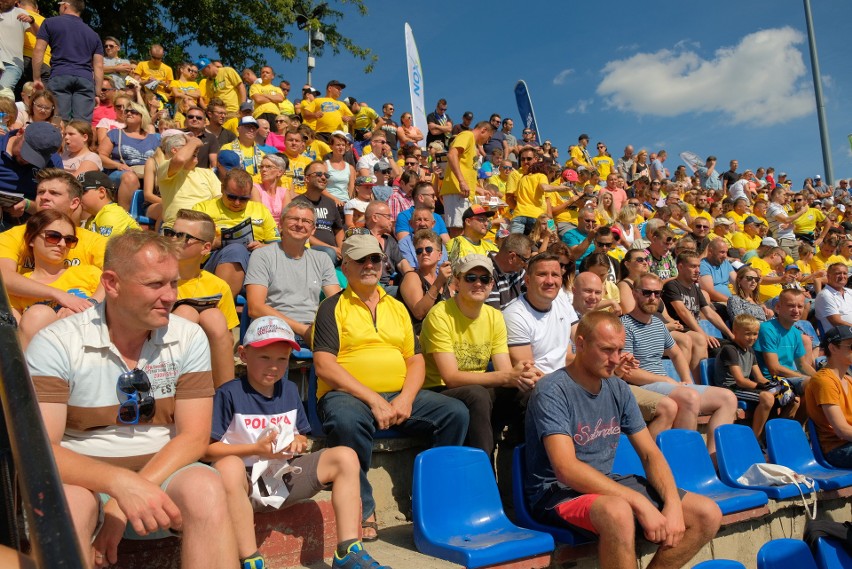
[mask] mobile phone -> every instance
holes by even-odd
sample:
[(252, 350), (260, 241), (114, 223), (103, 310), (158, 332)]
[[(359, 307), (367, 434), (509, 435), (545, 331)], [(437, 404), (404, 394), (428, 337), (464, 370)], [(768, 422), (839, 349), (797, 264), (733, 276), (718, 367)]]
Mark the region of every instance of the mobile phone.
[(552, 231), (556, 231), (556, 225), (553, 219), (549, 219), (548, 218), (547, 223), (548, 230)]

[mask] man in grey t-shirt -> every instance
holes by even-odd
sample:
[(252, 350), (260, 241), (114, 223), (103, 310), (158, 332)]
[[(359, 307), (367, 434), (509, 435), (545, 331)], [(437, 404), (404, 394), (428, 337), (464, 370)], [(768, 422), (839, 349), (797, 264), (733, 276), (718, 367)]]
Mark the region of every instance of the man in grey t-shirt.
[[(701, 547), (714, 537), (721, 523), (721, 511), (710, 498), (678, 490), (665, 459), (645, 427), (637, 405), (626, 384), (612, 377), (623, 360), (621, 353), (625, 343), (624, 328), (616, 315), (601, 311), (593, 311), (584, 316), (578, 326), (575, 340), (577, 355), (571, 364), (539, 380), (529, 402), (526, 418), (526, 493), (534, 516), (545, 522), (587, 531), (599, 536), (598, 553), (601, 567), (627, 567), (636, 565), (634, 524), (638, 523), (646, 539), (662, 546), (655, 554), (652, 565), (679, 567), (685, 565)], [(613, 475), (612, 466), (621, 432), (626, 434), (641, 459), (647, 477)]]
[(259, 248), (251, 254), (245, 278), (247, 308), (252, 319), (267, 315), (280, 317), (292, 328), (301, 344), (307, 347), (311, 334), (311, 326), (318, 308), (321, 292), (328, 297), (339, 292), (340, 288), (334, 267), (328, 255), (311, 249), (306, 249), (306, 243), (315, 230), (316, 218), (314, 209), (307, 201), (295, 200), (285, 207), (280, 216), (281, 241), (275, 246)]

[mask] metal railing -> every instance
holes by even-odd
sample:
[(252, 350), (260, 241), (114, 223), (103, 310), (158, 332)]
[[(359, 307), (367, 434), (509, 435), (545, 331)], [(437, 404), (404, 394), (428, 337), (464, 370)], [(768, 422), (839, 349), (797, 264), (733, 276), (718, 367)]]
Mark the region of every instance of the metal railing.
[(16, 322), (9, 306), (4, 287), (0, 281), (0, 404), (0, 497), (2, 504), (0, 515), (0, 543), (14, 549), (19, 549), (20, 537), (16, 516), (17, 490), (19, 488), (28, 525), (28, 536), (31, 546), (30, 556), (39, 568), (50, 569), (59, 568), (82, 569), (84, 565), (61, 482), (46, 432), (44, 428), (33, 386), (18, 339)]

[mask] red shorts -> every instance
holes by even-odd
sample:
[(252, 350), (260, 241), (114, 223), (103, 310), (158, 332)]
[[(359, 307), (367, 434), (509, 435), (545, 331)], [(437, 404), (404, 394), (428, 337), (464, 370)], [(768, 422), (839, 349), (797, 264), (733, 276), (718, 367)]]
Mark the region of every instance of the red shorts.
[(591, 521), (590, 516), (591, 509), (593, 504), (601, 495), (595, 494), (585, 494), (561, 503), (555, 506), (554, 511), (561, 518), (570, 524), (595, 534), (598, 534)]

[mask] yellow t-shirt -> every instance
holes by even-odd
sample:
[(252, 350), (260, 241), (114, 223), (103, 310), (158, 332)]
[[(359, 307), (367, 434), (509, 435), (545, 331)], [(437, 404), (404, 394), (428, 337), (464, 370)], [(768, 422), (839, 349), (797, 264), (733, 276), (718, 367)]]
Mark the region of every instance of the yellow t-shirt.
[(820, 210), (815, 208), (809, 207), (807, 212), (798, 218), (793, 222), (794, 228), (794, 233), (798, 234), (803, 233), (809, 234), (815, 231), (817, 223), (820, 223), (826, 219), (826, 215)]
[(515, 192), (516, 204), (514, 215), (536, 218), (546, 212), (545, 192), (539, 188), (543, 184), (548, 184), (548, 180), (545, 174), (540, 173), (538, 174), (530, 174), (523, 176)]
[(445, 385), (434, 359), (434, 353), (451, 353), (455, 355), (459, 371), (485, 373), (493, 354), (508, 353), (506, 326), (501, 311), (484, 304), (478, 317), (472, 320), (461, 313), (454, 298), (436, 304), (423, 321), (420, 337), (426, 365), (426, 377), (423, 387), (428, 389)]
[(93, 217), (86, 221), (86, 228), (109, 239), (110, 238), (122, 234), (130, 229), (140, 229), (139, 225), (133, 217), (117, 203), (110, 203), (105, 206)]
[(448, 258), (451, 263), (470, 254), (475, 254), (486, 255), (490, 252), (499, 250), (494, 243), (483, 238), (478, 245), (473, 243), (462, 234), (450, 240), (447, 244)]
[[(105, 248), (107, 240), (102, 236), (83, 228), (76, 228), (75, 232), (79, 240), (77, 247), (68, 250), (65, 264), (69, 266), (84, 265), (92, 265), (102, 269)], [(33, 269), (31, 262), (27, 262), (28, 251), (24, 243), (25, 225), (18, 225), (0, 233), (0, 258), (6, 258), (15, 260), (19, 273), (24, 273), (28, 269)]]
[[(51, 287), (85, 298), (90, 298), (100, 285), (101, 269), (91, 265), (75, 265), (67, 268), (57, 279), (50, 283), (44, 283)], [(45, 304), (55, 308), (59, 305), (52, 301), (9, 295), (10, 305), (21, 313), (31, 306), (37, 304)], [(32, 278), (32, 270), (27, 270), (22, 273), (25, 278)]]
[(302, 194), (306, 191), (305, 182), (304, 169), (314, 160), (304, 155), (300, 155), (295, 158), (288, 156), (289, 162), (289, 168), (281, 178), (281, 186), (288, 188), (293, 188), (297, 194)]
[(352, 112), (346, 104), (329, 97), (317, 97), (312, 102), (302, 101), (302, 110), (312, 112), (321, 111), (324, 115), (316, 120), (316, 126), (314, 129), (316, 132), (329, 133), (339, 130), (346, 130), (343, 120), (343, 116), (353, 116)]
[(154, 61), (140, 61), (137, 65), (134, 73), (140, 76), (141, 82), (143, 86), (153, 80), (160, 81), (156, 88), (156, 93), (162, 97), (167, 101), (171, 99), (171, 84), (174, 79), (173, 71), (167, 64), (161, 63), (152, 65)]
[(503, 196), (506, 194), (507, 188), (507, 181), (502, 180), (502, 178), (498, 175), (493, 175), (487, 179), (487, 183), (495, 185), (498, 189), (500, 195)]
[[(477, 173), (474, 167), (474, 160), (476, 156), (476, 143), (474, 135), (472, 131), (463, 131), (455, 137), (450, 148), (458, 148), (461, 150), (459, 158), (459, 164), (462, 175), (469, 189), (471, 195), (467, 196), (472, 200), (477, 186)], [(440, 192), (440, 196), (460, 194), (460, 183), (451, 167), (448, 165)]]
[(730, 219), (735, 222), (738, 231), (743, 231), (743, 226), (744, 220), (750, 215), (749, 211), (743, 214), (739, 214), (735, 211), (732, 210), (726, 214), (726, 217)]
[(376, 111), (361, 102), (359, 112), (354, 115), (353, 128), (355, 130), (366, 131), (371, 131), (373, 128), (378, 118)]
[[(564, 191), (552, 192), (547, 193), (546, 197), (552, 207), (560, 205), (566, 201), (573, 201), (577, 196), (567, 188)], [(570, 223), (577, 226), (578, 224), (579, 209), (575, 206), (563, 210), (555, 216), (554, 221), (558, 223)]]
[(585, 166), (590, 169), (593, 167), (592, 165), (587, 162), (582, 148), (578, 144), (570, 147), (571, 164), (575, 170), (581, 166)]
[(178, 170), (173, 176), (169, 177), (168, 172), (170, 160), (165, 160), (158, 168), (158, 181), (163, 210), (163, 225), (168, 226), (172, 225), (179, 209), (191, 209), (198, 203), (221, 196), (221, 182), (212, 170), (197, 167), (189, 171), (182, 169)]
[(242, 80), (237, 72), (232, 67), (224, 67), (219, 69), (215, 78), (207, 80), (206, 85), (207, 90), (206, 95), (208, 101), (214, 98), (220, 98), (225, 104), (226, 108), (229, 113), (238, 113), (240, 104), (238, 87), (242, 84)]
[[(191, 81), (182, 81), (177, 79), (172, 81), (169, 86), (169, 90), (177, 89), (184, 93), (188, 93), (195, 91), (195, 96), (200, 97), (201, 92), (198, 83)], [(185, 114), (190, 106), (199, 104), (197, 98), (182, 98), (177, 100), (177, 108), (179, 112)]]
[[(759, 301), (763, 303), (778, 296), (782, 290), (781, 284), (760, 284), (758, 292), (759, 294)], [(759, 271), (762, 277), (770, 276), (778, 276), (768, 263), (761, 258), (755, 257), (749, 263), (753, 268)]]
[(190, 298), (199, 298), (221, 294), (221, 298), (218, 303), (218, 308), (225, 316), (228, 329), (232, 329), (240, 325), (239, 318), (237, 314), (231, 289), (225, 281), (209, 272), (202, 270), (199, 275), (193, 278), (178, 281), (177, 290), (177, 296), (178, 300)]
[(196, 204), (192, 209), (206, 213), (211, 217), (216, 225), (218, 234), (220, 230), (236, 226), (247, 218), (251, 218), (254, 240), (264, 243), (268, 243), (280, 241), (280, 234), (272, 216), (268, 209), (261, 203), (252, 201), (248, 202), (245, 210), (238, 212), (226, 208), (221, 197)]
[(505, 192), (508, 194), (513, 194), (517, 191), (517, 187), (519, 183), (523, 176), (521, 171), (517, 169), (513, 169), (510, 174), (507, 182), (506, 183), (506, 188)]
[(302, 155), (308, 158), (312, 161), (319, 160), (323, 160), (325, 156), (331, 152), (329, 145), (322, 141), (315, 138), (306, 148)]
[[(267, 85), (259, 84), (253, 84), (249, 90), (249, 97), (251, 98), (255, 95), (281, 95), (283, 98), (283, 91), (278, 87), (272, 84)], [(253, 114), (254, 117), (257, 118), (266, 113), (275, 114), (275, 115), (279, 114), (279, 106), (277, 103), (269, 102), (259, 104), (255, 103)]]
[(847, 267), (852, 266), (852, 260), (848, 259), (844, 256), (835, 254), (831, 256), (825, 264), (826, 268), (831, 265), (835, 263), (844, 263)]
[(591, 158), (593, 164), (595, 168), (599, 173), (601, 179), (606, 180), (607, 176), (612, 172), (615, 167), (614, 161), (611, 157), (603, 155), (605, 156), (595, 156)]
[(757, 234), (755, 236), (751, 237), (743, 231), (739, 231), (732, 234), (730, 240), (733, 247), (739, 249), (744, 249), (745, 251), (756, 250), (762, 241), (761, 237)]
[(279, 114), (283, 114), (288, 116), (292, 116), (296, 114), (294, 104), (290, 100), (285, 98), (285, 99), (282, 103), (278, 104)]
[[(36, 41), (36, 37), (28, 27), (24, 34), (23, 56), (32, 58), (33, 51)], [(40, 27), (45, 19), (45, 18), (38, 13), (25, 9), (26, 12), (33, 17), (36, 24)], [(45, 48), (45, 54), (43, 58), (43, 64), (48, 65), (50, 64), (51, 54), (51, 49), (49, 45)]]
[(240, 158), (243, 168), (252, 176), (259, 174), (259, 167), (263, 157), (267, 154), (257, 145), (250, 146), (245, 146), (240, 142), (239, 137), (231, 142), (222, 146), (221, 149), (225, 149), (232, 150), (237, 153)]

